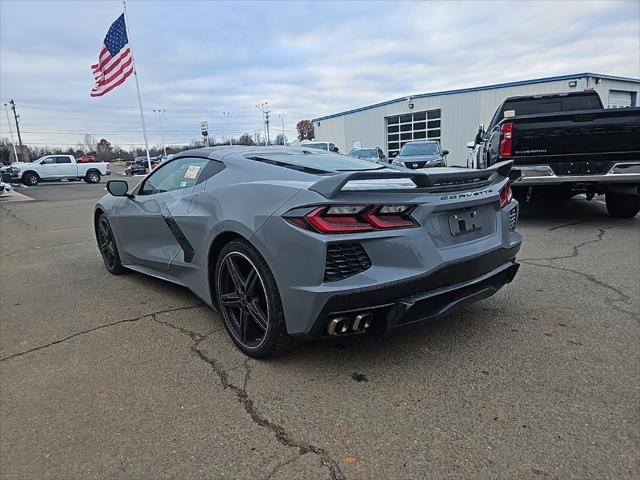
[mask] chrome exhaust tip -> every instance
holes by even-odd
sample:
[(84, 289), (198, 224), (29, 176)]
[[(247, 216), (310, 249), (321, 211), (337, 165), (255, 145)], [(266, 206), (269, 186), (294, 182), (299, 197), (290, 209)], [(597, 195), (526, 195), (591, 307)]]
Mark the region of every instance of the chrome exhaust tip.
[(352, 327), (353, 331), (359, 331), (368, 329), (371, 325), (373, 318), (373, 312), (363, 312), (356, 315)]
[(329, 322), (327, 329), (329, 335), (333, 336), (346, 333), (348, 331), (350, 322), (348, 317), (333, 317)]

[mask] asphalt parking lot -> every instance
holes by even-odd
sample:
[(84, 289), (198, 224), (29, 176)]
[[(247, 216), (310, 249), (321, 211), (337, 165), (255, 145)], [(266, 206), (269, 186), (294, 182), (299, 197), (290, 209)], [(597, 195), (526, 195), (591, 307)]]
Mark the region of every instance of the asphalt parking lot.
[(114, 278), (104, 269), (94, 240), (91, 221), (94, 201), (104, 193), (103, 186), (80, 183), (16, 189), (34, 200), (0, 201), (0, 413), (1, 477), (74, 479), (105, 478), (325, 479), (358, 478), (387, 479), (458, 478), (636, 478), (640, 475), (639, 390), (640, 217), (627, 221), (608, 217), (602, 202), (575, 199), (559, 206), (524, 207), (519, 228), (524, 237), (520, 271), (515, 280), (496, 295), (437, 322), (379, 338), (307, 343), (273, 361), (255, 361), (243, 356), (231, 343), (218, 316), (185, 289), (134, 273)]

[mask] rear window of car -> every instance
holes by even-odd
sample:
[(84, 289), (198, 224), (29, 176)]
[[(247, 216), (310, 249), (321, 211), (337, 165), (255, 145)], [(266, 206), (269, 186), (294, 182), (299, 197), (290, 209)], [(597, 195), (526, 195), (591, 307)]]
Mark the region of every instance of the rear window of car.
[(384, 168), (384, 166), (379, 166), (375, 163), (357, 158), (344, 155), (329, 153), (317, 153), (294, 154), (278, 153), (245, 155), (245, 158), (296, 169), (296, 170), (307, 171), (310, 173), (327, 173), (352, 171), (375, 170)]
[(547, 97), (528, 99), (516, 99), (506, 102), (503, 108), (502, 117), (504, 117), (504, 112), (509, 111), (515, 111), (515, 115), (527, 115), (558, 112), (584, 110), (597, 109), (601, 109), (602, 105), (597, 95), (579, 95), (575, 96), (555, 97)]

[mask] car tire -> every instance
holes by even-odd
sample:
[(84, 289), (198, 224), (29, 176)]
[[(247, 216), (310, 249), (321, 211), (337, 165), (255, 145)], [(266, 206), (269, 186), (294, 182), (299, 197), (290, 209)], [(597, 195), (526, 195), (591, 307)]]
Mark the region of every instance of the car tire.
[(111, 274), (118, 275), (124, 273), (128, 270), (122, 265), (114, 235), (109, 222), (105, 214), (101, 214), (96, 221), (95, 226), (95, 231), (97, 243), (106, 268)]
[(608, 193), (605, 195), (606, 207), (609, 215), (616, 218), (631, 218), (636, 216), (640, 210), (640, 195), (631, 195)]
[(281, 300), (275, 280), (266, 262), (256, 250), (245, 240), (233, 240), (225, 245), (219, 253), (215, 267), (214, 276), (215, 299), (226, 329), (236, 346), (247, 355), (256, 358), (266, 358), (282, 353), (296, 345), (299, 341), (287, 334)]
[(101, 174), (98, 172), (94, 170), (95, 171), (90, 171), (86, 173), (86, 175), (84, 179), (86, 183), (99, 183), (101, 179)]
[(37, 174), (32, 172), (28, 172), (23, 175), (22, 180), (23, 184), (29, 186), (34, 186), (38, 184), (39, 182), (39, 178)]

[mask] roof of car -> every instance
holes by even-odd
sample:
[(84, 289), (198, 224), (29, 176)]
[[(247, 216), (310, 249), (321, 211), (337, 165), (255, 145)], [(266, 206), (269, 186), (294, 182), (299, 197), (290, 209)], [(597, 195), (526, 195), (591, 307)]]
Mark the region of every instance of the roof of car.
[(370, 162), (349, 156), (302, 146), (297, 147), (281, 146), (223, 146), (195, 149), (182, 152), (173, 158), (181, 158), (190, 156), (207, 158), (227, 163), (258, 162), (279, 167), (283, 167), (308, 173), (321, 174), (332, 172), (367, 170), (379, 168)]

